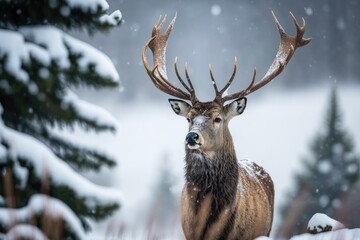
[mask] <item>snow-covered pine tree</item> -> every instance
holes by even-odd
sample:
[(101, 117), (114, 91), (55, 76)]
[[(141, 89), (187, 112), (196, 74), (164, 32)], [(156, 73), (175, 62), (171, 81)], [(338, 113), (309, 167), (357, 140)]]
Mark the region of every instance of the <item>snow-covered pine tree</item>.
[(50, 223), (43, 216), (51, 216), (47, 219), (62, 219), (64, 231), (60, 236), (75, 239), (83, 239), (85, 232), (90, 229), (88, 218), (96, 221), (104, 219), (121, 206), (121, 194), (117, 191), (95, 185), (77, 173), (82, 170), (98, 170), (103, 166), (111, 167), (115, 165), (115, 159), (99, 151), (87, 148), (66, 139), (53, 131), (54, 127), (69, 128), (80, 126), (87, 130), (102, 131), (116, 131), (117, 121), (107, 112), (101, 108), (79, 99), (71, 89), (80, 86), (99, 88), (116, 88), (119, 84), (119, 76), (110, 59), (104, 54), (93, 47), (67, 34), (69, 30), (81, 30), (91, 33), (98, 31), (104, 32), (121, 23), (121, 13), (117, 10), (110, 15), (106, 14), (110, 5), (104, 0), (7, 0), (1, 1), (0, 20), (0, 171), (1, 175), (0, 188), (0, 234), (20, 234), (30, 229), (34, 234)]
[(302, 173), (295, 176), (296, 184), (289, 197), (282, 207), (281, 213), (282, 215), (281, 225), (277, 233), (278, 237), (286, 239), (293, 235), (305, 232), (307, 227), (307, 223), (312, 216), (316, 213), (323, 213), (336, 218), (335, 214), (341, 210), (343, 200), (354, 184), (359, 179), (360, 169), (360, 158), (354, 154), (354, 145), (352, 139), (343, 127), (340, 110), (338, 104), (336, 89), (334, 86), (331, 94), (327, 113), (323, 131), (317, 134), (311, 144), (310, 152), (310, 156), (303, 160), (304, 165), (304, 169)]

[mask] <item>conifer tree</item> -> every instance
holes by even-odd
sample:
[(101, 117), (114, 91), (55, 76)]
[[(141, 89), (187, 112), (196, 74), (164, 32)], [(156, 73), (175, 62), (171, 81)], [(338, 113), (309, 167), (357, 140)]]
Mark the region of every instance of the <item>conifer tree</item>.
[[(0, 171), (2, 178), (0, 186), (0, 234), (14, 234), (22, 232), (16, 231), (14, 225), (36, 232), (40, 229), (44, 230), (49, 222), (59, 220), (63, 221), (64, 231), (60, 235), (65, 238), (82, 239), (85, 231), (90, 229), (89, 219), (97, 221), (105, 218), (120, 207), (120, 194), (116, 191), (95, 185), (78, 174), (82, 170), (98, 170), (104, 166), (111, 167), (115, 166), (115, 159), (99, 151), (87, 148), (65, 138), (54, 131), (54, 127), (61, 128), (73, 128), (79, 126), (87, 130), (116, 132), (117, 121), (106, 111), (77, 97), (71, 89), (81, 86), (96, 88), (116, 88), (119, 84), (119, 76), (114, 66), (108, 57), (93, 47), (67, 34), (66, 31), (79, 30), (92, 34), (98, 31), (103, 32), (121, 24), (121, 14), (118, 10), (110, 15), (106, 14), (109, 6), (106, 0), (81, 1), (77, 0), (9, 0), (1, 2), (0, 21)], [(43, 232), (50, 238), (57, 238), (47, 233), (53, 230)], [(50, 216), (51, 220), (45, 220), (44, 215)], [(37, 228), (27, 225), (31, 221)]]
[(158, 237), (162, 235), (166, 236), (176, 230), (176, 226), (179, 226), (180, 222), (178, 222), (179, 216), (180, 208), (178, 200), (178, 196), (173, 192), (174, 185), (176, 184), (176, 180), (171, 169), (171, 166), (167, 155), (165, 155), (160, 167), (159, 172), (159, 177), (154, 188), (152, 192), (152, 198), (150, 204), (148, 220), (147, 225), (149, 229), (152, 233), (156, 233)]
[(354, 145), (352, 140), (344, 128), (338, 103), (336, 89), (333, 87), (329, 103), (329, 108), (326, 115), (323, 132), (317, 134), (311, 144), (310, 152), (310, 156), (303, 160), (304, 166), (304, 171), (296, 176), (296, 185), (293, 191), (282, 208), (282, 220), (283, 224), (278, 231), (278, 236), (287, 238), (293, 235), (305, 232), (307, 227), (307, 223), (314, 213), (324, 213), (330, 216), (334, 216), (339, 209), (344, 196), (348, 193), (354, 183), (358, 180), (360, 172), (360, 158), (354, 154)]

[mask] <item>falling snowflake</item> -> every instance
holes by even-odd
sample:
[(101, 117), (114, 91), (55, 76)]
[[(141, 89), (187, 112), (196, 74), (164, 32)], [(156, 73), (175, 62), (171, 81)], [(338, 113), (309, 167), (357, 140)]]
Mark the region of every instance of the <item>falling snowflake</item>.
[(217, 16), (221, 14), (222, 10), (220, 6), (216, 4), (212, 6), (211, 9), (211, 13), (213, 16)]
[(306, 15), (310, 16), (313, 15), (313, 9), (309, 7), (306, 7), (304, 8)]

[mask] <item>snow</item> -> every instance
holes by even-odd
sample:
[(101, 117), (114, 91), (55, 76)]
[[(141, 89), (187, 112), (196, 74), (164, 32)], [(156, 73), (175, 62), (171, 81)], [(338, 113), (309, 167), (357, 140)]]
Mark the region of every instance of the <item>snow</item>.
[(26, 43), (28, 50), (31, 56), (34, 58), (38, 61), (45, 66), (49, 66), (51, 61), (49, 53), (45, 50), (37, 45), (30, 43)]
[(357, 164), (351, 164), (349, 166), (348, 164), (346, 171), (350, 174), (354, 174), (357, 170), (358, 172), (358, 168)]
[(106, 0), (85, 0), (87, 1), (81, 0), (66, 0), (67, 4), (72, 8), (80, 8), (85, 12), (89, 10), (93, 13), (97, 12), (97, 11), (99, 7), (101, 11), (105, 11), (108, 10), (109, 6), (109, 5)]
[(330, 161), (328, 160), (323, 160), (319, 162), (318, 167), (319, 172), (325, 174), (329, 173), (332, 169), (333, 167)]
[(341, 223), (329, 217), (325, 214), (321, 213), (317, 213), (312, 216), (308, 223), (308, 231), (314, 232), (318, 233), (324, 231), (326, 228), (328, 232), (329, 231), (331, 230), (333, 231), (341, 229), (345, 228), (343, 227), (345, 226)]
[(340, 155), (344, 152), (343, 145), (339, 143), (337, 143), (333, 145), (332, 152), (336, 155)]
[(212, 5), (211, 9), (211, 13), (213, 16), (217, 16), (221, 14), (222, 10), (222, 9), (219, 5), (215, 4), (213, 5)]
[(290, 240), (332, 240), (336, 239), (347, 240), (351, 240), (360, 239), (360, 228), (355, 228), (357, 229), (343, 229), (335, 231), (327, 232), (316, 234), (311, 234), (307, 233), (300, 235), (292, 237)]
[[(345, 229), (343, 224), (329, 217), (325, 214), (319, 213), (315, 213), (308, 223), (308, 230), (314, 231), (312, 234), (308, 233), (301, 234), (301, 235), (294, 236), (289, 240), (331, 240), (335, 239), (348, 240), (360, 239), (360, 228), (352, 229)], [(265, 237), (259, 237), (255, 240), (265, 240), (267, 239), (271, 240), (271, 238)], [(327, 230), (323, 232), (324, 228)]]
[(105, 15), (100, 18), (100, 22), (109, 24), (113, 26), (115, 26), (121, 21), (122, 17), (121, 11), (117, 10), (115, 11), (111, 14), (109, 15)]
[[(102, 77), (109, 78), (115, 82), (119, 82), (120, 78), (112, 62), (108, 56), (90, 45), (68, 35), (59, 29), (51, 26), (30, 26), (28, 27), (20, 27), (19, 30), (27, 40), (43, 46), (46, 48), (52, 60), (55, 60), (62, 69), (66, 69), (70, 68), (69, 52), (74, 55), (80, 55), (78, 62), (81, 71), (87, 72), (89, 66), (94, 65), (95, 71)], [(120, 14), (118, 13), (114, 15)]]
[(22, 189), (24, 189), (26, 185), (26, 181), (28, 178), (28, 169), (24, 168), (25, 167), (20, 166), (20, 164), (16, 162), (13, 167), (14, 173), (20, 180), (19, 187)]
[(110, 58), (106, 55), (90, 45), (68, 35), (64, 35), (64, 43), (69, 46), (70, 50), (72, 53), (81, 55), (78, 63), (84, 72), (88, 71), (88, 66), (94, 64), (96, 72), (101, 76), (106, 78), (110, 78), (114, 81), (119, 82), (120, 78)]
[(62, 160), (52, 153), (44, 144), (30, 136), (16, 131), (7, 127), (0, 121), (0, 134), (1, 140), (6, 142), (9, 146), (8, 155), (11, 159), (15, 160), (20, 158), (28, 160), (30, 165), (34, 166), (34, 172), (38, 178), (42, 178), (45, 169), (51, 177), (51, 181), (56, 185), (64, 185), (74, 190), (79, 197), (83, 197), (88, 199), (87, 204), (94, 206), (99, 203), (106, 204), (117, 203), (121, 206), (122, 194), (115, 190), (93, 184), (85, 178), (80, 175)]
[(3, 159), (4, 159), (6, 155), (6, 150), (4, 146), (2, 145), (0, 145), (0, 162), (2, 158)]
[(55, 60), (62, 69), (66, 69), (70, 67), (70, 62), (68, 58), (69, 56), (67, 49), (63, 41), (63, 32), (54, 27), (48, 26), (33, 26), (29, 27), (19, 27), (19, 31), (25, 38), (27, 40), (46, 47), (47, 50), (52, 60)]
[(68, 90), (67, 94), (63, 99), (63, 107), (66, 107), (66, 105), (71, 105), (76, 110), (79, 115), (79, 116), (97, 123), (98, 125), (102, 126), (106, 126), (114, 128), (116, 130), (118, 127), (118, 121), (107, 111), (101, 107), (98, 106), (82, 100), (74, 93), (73, 92)]
[(320, 195), (319, 202), (320, 206), (322, 206), (324, 208), (328, 205), (330, 200), (328, 196), (324, 195), (322, 195), (321, 197)]
[(0, 233), (0, 238), (3, 239), (9, 240), (26, 239), (46, 240), (48, 239), (43, 233), (42, 231), (32, 225), (26, 224), (17, 224), (8, 231), (6, 235), (1, 236), (1, 234)]
[(13, 75), (17, 79), (23, 82), (27, 82), (29, 77), (27, 73), (23, 70), (22, 70), (21, 66), (23, 62), (29, 62), (29, 51), (26, 46), (24, 41), (23, 36), (13, 31), (7, 30), (0, 30), (0, 39), (3, 41), (0, 41), (0, 57), (6, 56), (7, 60), (5, 63), (5, 67), (8, 72)]
[(14, 222), (19, 223), (23, 223), (30, 222), (33, 215), (39, 215), (43, 214), (50, 215), (54, 219), (60, 218), (64, 220), (69, 228), (76, 234), (79, 239), (84, 239), (85, 235), (83, 228), (79, 219), (69, 207), (61, 201), (57, 199), (44, 195), (40, 194), (36, 194), (31, 196), (27, 206), (19, 209), (0, 208), (0, 224), (6, 227), (10, 227)]
[(254, 161), (253, 161), (249, 159), (242, 159), (238, 161), (240, 167), (246, 170), (246, 171), (249, 175), (250, 176), (256, 179), (261, 178), (267, 177), (262, 174), (261, 169), (258, 169), (258, 170), (255, 168)]
[[(309, 153), (309, 143), (314, 136), (323, 126), (325, 114), (327, 110), (329, 95), (332, 86), (320, 86), (313, 89), (309, 88), (293, 91), (264, 91), (258, 98), (248, 97), (248, 105), (243, 114), (231, 120), (229, 127), (233, 138), (238, 159), (251, 159), (264, 168), (269, 174), (273, 180), (275, 188), (275, 215), (272, 233), (280, 223), (279, 216), (279, 206), (286, 198), (288, 190), (292, 188), (294, 174), (302, 169), (301, 157)], [(140, 208), (151, 194), (153, 182), (156, 176), (164, 154), (168, 154), (177, 181), (176, 188), (179, 198), (184, 181), (183, 177), (184, 157), (184, 140), (189, 127), (185, 119), (174, 114), (164, 97), (164, 102), (156, 103), (148, 101), (109, 103), (104, 102), (108, 111), (113, 112), (120, 123), (118, 138), (112, 141), (99, 141), (97, 136), (86, 138), (87, 141), (100, 143), (116, 154), (117, 158), (121, 160), (113, 179), (113, 184), (122, 190), (127, 200), (122, 209), (122, 219), (126, 219), (129, 227), (137, 226), (143, 218), (143, 208)], [(360, 86), (339, 87), (339, 105), (342, 109), (344, 128), (351, 132), (357, 152), (360, 152), (360, 112), (357, 105), (360, 101)]]
[(305, 7), (304, 10), (305, 10), (305, 14), (309, 16), (313, 15), (314, 12), (312, 8), (310, 7)]
[(340, 30), (345, 30), (346, 26), (346, 23), (344, 19), (340, 17), (340, 19), (339, 17), (336, 21), (336, 27)]
[(190, 131), (195, 131), (193, 132), (200, 131), (204, 128), (204, 127), (206, 123), (206, 122), (209, 118), (210, 117), (199, 115), (201, 116), (196, 116), (192, 121), (193, 123), (191, 127)]

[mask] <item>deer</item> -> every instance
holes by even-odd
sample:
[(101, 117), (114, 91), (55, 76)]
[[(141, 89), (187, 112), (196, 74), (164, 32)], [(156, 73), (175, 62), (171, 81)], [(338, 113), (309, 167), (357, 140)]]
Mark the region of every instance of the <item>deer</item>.
[[(304, 46), (309, 43), (311, 39), (303, 38), (306, 24), (303, 17), (301, 27), (291, 11), (290, 13), (296, 29), (296, 36), (291, 36), (286, 33), (273, 12), (272, 13), (275, 23), (280, 35), (280, 45), (274, 60), (268, 71), (260, 81), (256, 81), (256, 68), (254, 68), (252, 79), (249, 85), (244, 89), (231, 94), (224, 94), (235, 78), (237, 67), (237, 58), (234, 59), (233, 72), (224, 87), (219, 90), (215, 80), (211, 65), (209, 65), (211, 82), (215, 92), (215, 100), (207, 102), (199, 102), (189, 75), (187, 64), (185, 64), (185, 73), (187, 84), (183, 79), (178, 70), (176, 57), (174, 63), (175, 73), (184, 90), (172, 84), (168, 78), (166, 68), (166, 50), (168, 39), (173, 28), (177, 15), (176, 13), (165, 31), (161, 31), (167, 16), (160, 16), (153, 28), (151, 37), (143, 47), (142, 59), (146, 72), (157, 89), (175, 98), (169, 99), (170, 106), (175, 113), (186, 118), (189, 124), (189, 130), (185, 138), (185, 183), (181, 195), (181, 223), (185, 238), (194, 240), (203, 239), (253, 239), (260, 236), (269, 236), (272, 226), (274, 207), (274, 184), (269, 174), (260, 166), (254, 162), (246, 159), (238, 161), (236, 155), (233, 141), (228, 126), (230, 120), (244, 112), (247, 102), (246, 96), (264, 86), (281, 73), (287, 65), (297, 48)], [(150, 67), (147, 57), (147, 48), (152, 51), (154, 67)]]

